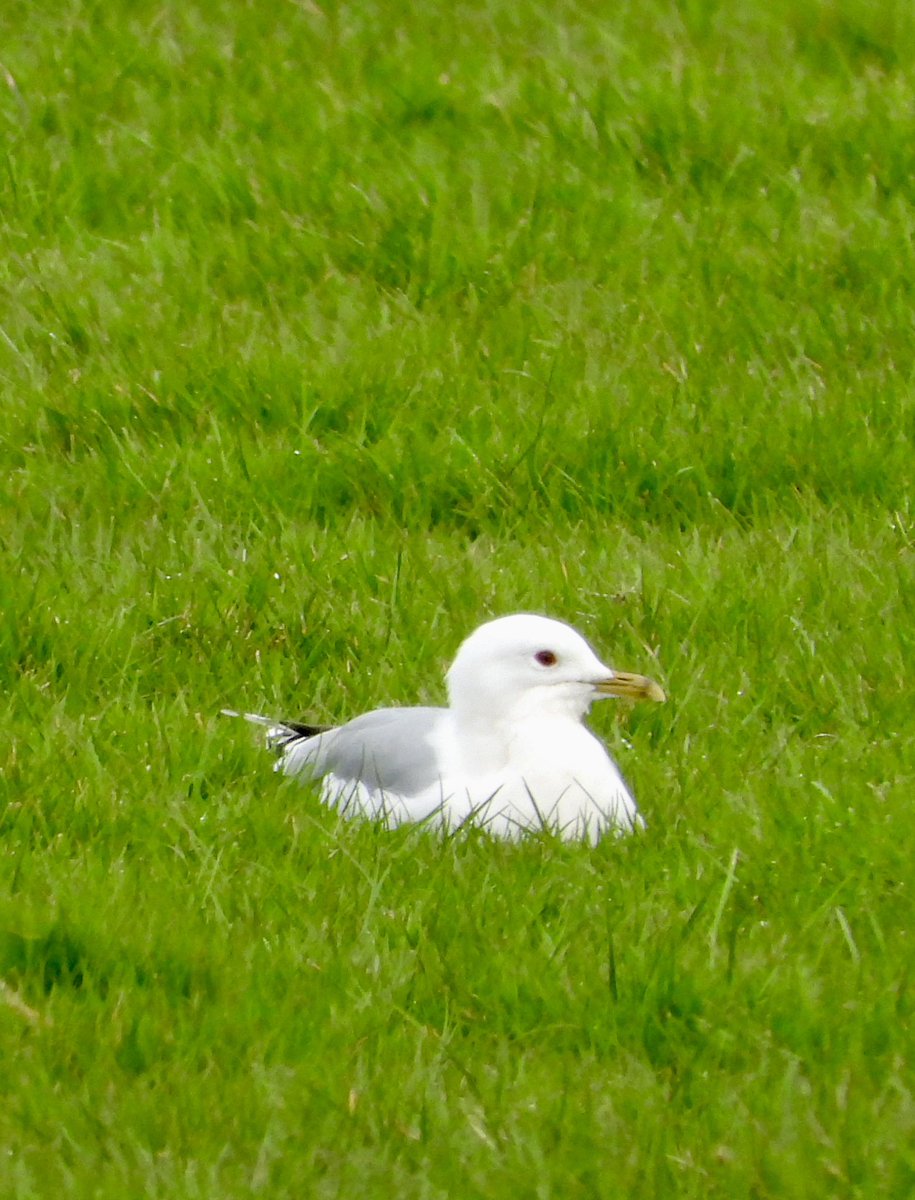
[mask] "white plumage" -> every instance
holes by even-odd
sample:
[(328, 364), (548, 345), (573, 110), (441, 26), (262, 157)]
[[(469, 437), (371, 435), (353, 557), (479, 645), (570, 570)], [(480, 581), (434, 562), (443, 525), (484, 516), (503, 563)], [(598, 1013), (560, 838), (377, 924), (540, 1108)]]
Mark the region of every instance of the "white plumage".
[(447, 676), (449, 707), (412, 707), (376, 709), (336, 728), (324, 729), (244, 713), (248, 720), (267, 727), (267, 742), (280, 753), (276, 770), (308, 780), (323, 779), (323, 801), (348, 813), (386, 820), (391, 823), (427, 821), (453, 829), (471, 821), (503, 837), (546, 826), (566, 837), (596, 841), (605, 830), (624, 832), (643, 824), (634, 800), (607, 749), (582, 723), (593, 701), (611, 695), (664, 700), (664, 693), (653, 680), (606, 667), (576, 630), (561, 622), (537, 615), (515, 614), (486, 623), (469, 636), (461, 646)]

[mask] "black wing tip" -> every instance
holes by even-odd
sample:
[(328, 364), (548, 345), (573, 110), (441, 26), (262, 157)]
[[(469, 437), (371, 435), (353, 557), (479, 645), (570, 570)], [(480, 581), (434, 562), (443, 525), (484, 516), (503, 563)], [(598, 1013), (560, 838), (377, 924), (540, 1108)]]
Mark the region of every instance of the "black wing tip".
[(324, 725), (315, 725), (291, 721), (283, 721), (279, 723), (303, 739), (308, 739), (329, 731), (332, 727)]
[(332, 727), (324, 725), (315, 725), (308, 723), (273, 719), (256, 713), (240, 712), (229, 709), (221, 709), (221, 715), (243, 718), (251, 723), (265, 728), (268, 746), (282, 753), (292, 745), (309, 740), (329, 731)]

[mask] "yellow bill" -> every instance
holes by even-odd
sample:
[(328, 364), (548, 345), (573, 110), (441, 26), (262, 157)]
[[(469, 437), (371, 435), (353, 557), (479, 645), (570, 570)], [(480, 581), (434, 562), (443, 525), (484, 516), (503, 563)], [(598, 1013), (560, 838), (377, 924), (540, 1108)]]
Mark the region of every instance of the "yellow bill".
[(595, 684), (596, 690), (603, 695), (610, 695), (638, 699), (646, 699), (658, 702), (666, 701), (666, 694), (657, 682), (646, 676), (615, 670), (612, 676)]

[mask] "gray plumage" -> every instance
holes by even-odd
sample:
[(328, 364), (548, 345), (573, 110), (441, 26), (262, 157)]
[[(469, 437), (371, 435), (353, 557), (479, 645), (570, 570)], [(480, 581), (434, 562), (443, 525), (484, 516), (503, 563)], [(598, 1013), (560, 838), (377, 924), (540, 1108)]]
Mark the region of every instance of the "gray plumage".
[(276, 767), (288, 774), (316, 780), (329, 774), (352, 786), (359, 782), (369, 788), (391, 793), (413, 793), (433, 786), (439, 777), (439, 766), (432, 738), (448, 710), (431, 707), (389, 707), (368, 712), (341, 726), (305, 735), (296, 732), (295, 727), (246, 714), (248, 718), (267, 725), (269, 745), (284, 752)]

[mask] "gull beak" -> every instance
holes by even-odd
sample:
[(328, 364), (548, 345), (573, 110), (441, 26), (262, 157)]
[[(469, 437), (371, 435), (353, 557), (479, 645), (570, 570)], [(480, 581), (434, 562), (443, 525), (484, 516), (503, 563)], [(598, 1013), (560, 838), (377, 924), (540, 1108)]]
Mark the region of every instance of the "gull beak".
[(621, 671), (613, 671), (608, 677), (595, 682), (595, 689), (600, 695), (626, 697), (636, 699), (647, 699), (658, 702), (666, 701), (665, 692), (655, 681), (645, 676)]

